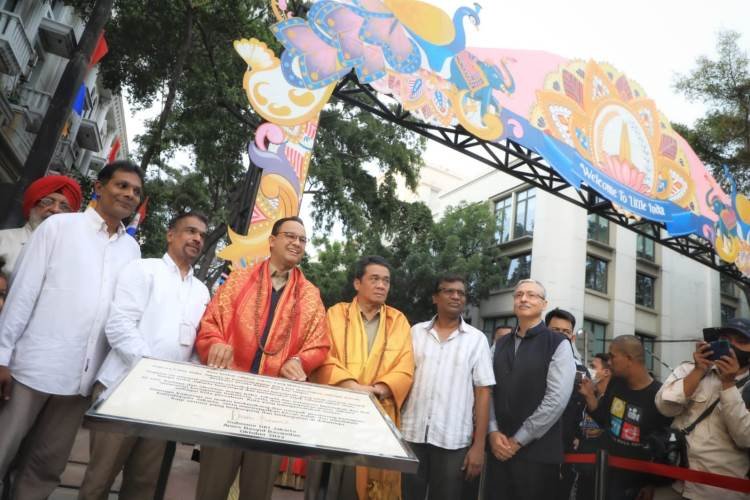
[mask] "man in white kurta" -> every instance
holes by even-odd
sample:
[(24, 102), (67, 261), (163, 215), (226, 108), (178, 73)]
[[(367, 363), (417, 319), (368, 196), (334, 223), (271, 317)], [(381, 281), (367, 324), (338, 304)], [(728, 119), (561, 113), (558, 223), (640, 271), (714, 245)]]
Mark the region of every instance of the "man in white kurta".
[[(209, 291), (193, 274), (192, 264), (201, 252), (207, 228), (207, 219), (201, 214), (188, 212), (179, 215), (170, 222), (167, 234), (168, 252), (161, 258), (142, 259), (131, 262), (119, 274), (115, 295), (105, 332), (112, 349), (102, 366), (94, 390), (95, 399), (104, 389), (114, 386), (144, 356), (167, 360), (187, 362), (191, 358), (197, 328), (209, 299)], [(79, 500), (106, 500), (116, 476), (122, 471), (123, 477), (119, 494), (120, 500), (153, 498), (155, 492), (166, 441), (130, 436), (124, 434), (92, 431), (89, 464), (79, 492)]]
[(16, 462), (11, 497), (18, 499), (46, 499), (58, 484), (82, 418), (89, 404), (91, 387), (109, 347), (103, 332), (113, 294), (117, 274), (127, 263), (140, 257), (139, 245), (126, 232), (121, 220), (132, 214), (140, 200), (143, 178), (139, 168), (130, 162), (116, 162), (101, 169), (95, 187), (99, 200), (97, 206), (82, 213), (59, 214), (47, 219), (34, 231), (17, 265), (5, 306), (0, 315), (0, 477), (5, 477), (11, 462)]

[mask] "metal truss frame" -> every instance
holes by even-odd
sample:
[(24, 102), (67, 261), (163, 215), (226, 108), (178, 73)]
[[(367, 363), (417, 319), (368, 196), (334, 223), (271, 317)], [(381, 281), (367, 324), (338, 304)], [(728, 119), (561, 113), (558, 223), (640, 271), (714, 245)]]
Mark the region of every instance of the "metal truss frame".
[(581, 207), (614, 223), (627, 228), (672, 250), (718, 271), (724, 275), (750, 287), (750, 278), (744, 276), (735, 265), (723, 262), (706, 239), (694, 235), (684, 236), (667, 236), (663, 224), (645, 220), (635, 221), (618, 212), (612, 205), (589, 186), (582, 185), (580, 190), (573, 188), (550, 166), (542, 156), (510, 139), (498, 143), (479, 139), (462, 127), (445, 127), (425, 123), (415, 118), (393, 99), (377, 92), (370, 85), (360, 83), (352, 71), (334, 89), (333, 96), (339, 100), (357, 107), (437, 142), (476, 160)]

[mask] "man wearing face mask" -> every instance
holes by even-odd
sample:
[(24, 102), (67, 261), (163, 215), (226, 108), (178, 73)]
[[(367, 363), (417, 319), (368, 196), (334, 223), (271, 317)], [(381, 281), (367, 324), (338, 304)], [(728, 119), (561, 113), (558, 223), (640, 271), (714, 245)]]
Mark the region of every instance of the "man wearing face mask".
[[(586, 411), (580, 425), (580, 441), (576, 450), (577, 453), (594, 453), (603, 447), (604, 429)], [(590, 361), (588, 369), (595, 397), (599, 399), (603, 396), (611, 379), (612, 375), (608, 353), (598, 353)], [(577, 479), (576, 500), (594, 500), (594, 486), (595, 478), (593, 465), (583, 464), (578, 464), (574, 467), (578, 474)]]
[[(750, 320), (737, 318), (729, 321), (719, 328), (707, 328), (703, 330), (706, 342), (697, 342), (692, 362), (683, 363), (675, 369), (658, 392), (655, 400), (658, 410), (666, 416), (675, 416), (672, 428), (683, 429), (696, 422), (703, 413), (714, 407), (686, 437), (689, 467), (696, 470), (706, 471), (744, 479), (750, 467), (750, 414), (741, 395), (741, 391), (747, 384), (750, 365)], [(672, 486), (684, 499), (748, 499), (746, 494), (689, 482), (677, 482)], [(730, 345), (729, 354), (713, 361), (710, 341), (726, 339)]]

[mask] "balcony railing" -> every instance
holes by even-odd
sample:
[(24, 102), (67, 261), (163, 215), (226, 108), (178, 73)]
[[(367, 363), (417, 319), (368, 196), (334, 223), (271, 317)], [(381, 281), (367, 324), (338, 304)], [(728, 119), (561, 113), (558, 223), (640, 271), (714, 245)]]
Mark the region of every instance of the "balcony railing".
[(45, 114), (49, 106), (52, 97), (49, 93), (32, 88), (25, 85), (22, 85), (19, 89), (20, 104), (28, 107), (33, 112), (41, 114)]
[(4, 10), (0, 10), (0, 72), (13, 76), (20, 74), (25, 70), (33, 54), (33, 50), (32, 45), (26, 33), (20, 17), (13, 13)]

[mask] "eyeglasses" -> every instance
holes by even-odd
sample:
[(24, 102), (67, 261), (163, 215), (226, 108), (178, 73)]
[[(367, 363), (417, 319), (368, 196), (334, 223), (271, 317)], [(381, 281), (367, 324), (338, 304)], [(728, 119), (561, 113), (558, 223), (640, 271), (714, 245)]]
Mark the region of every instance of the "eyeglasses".
[(448, 296), (457, 295), (457, 296), (462, 298), (466, 297), (466, 293), (464, 290), (451, 288), (441, 288), (440, 287), (439, 292), (444, 294)]
[(525, 296), (529, 298), (530, 300), (534, 300), (538, 299), (541, 300), (545, 300), (545, 297), (537, 293), (529, 291), (530, 292), (518, 291), (513, 294), (514, 299), (519, 300), (523, 298)]
[(389, 286), (391, 281), (389, 277), (372, 276), (368, 276), (367, 280), (374, 285), (378, 283), (382, 283), (385, 286)]
[(59, 200), (52, 198), (48, 197), (44, 197), (37, 202), (37, 206), (44, 208), (49, 208), (55, 205), (58, 205), (60, 211), (68, 213), (73, 211), (69, 204), (65, 201)]
[(289, 232), (279, 232), (278, 234), (283, 236), (288, 240), (291, 242), (298, 241), (302, 245), (306, 245), (306, 244), (308, 240), (305, 235), (299, 235), (295, 233)]

